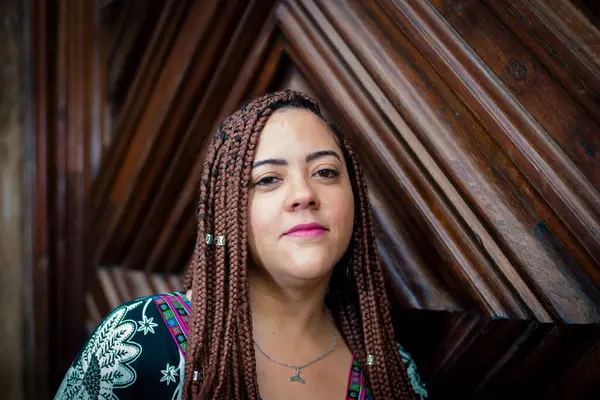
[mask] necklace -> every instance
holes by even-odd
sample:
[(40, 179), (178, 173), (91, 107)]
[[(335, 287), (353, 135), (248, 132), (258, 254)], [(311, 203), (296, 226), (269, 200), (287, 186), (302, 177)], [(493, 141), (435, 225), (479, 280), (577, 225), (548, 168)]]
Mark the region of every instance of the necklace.
[(331, 353), (335, 348), (337, 343), (336, 342), (335, 329), (332, 317), (328, 309), (326, 309), (331, 328), (333, 343), (331, 347), (324, 353), (316, 358), (304, 364), (300, 365), (294, 365), (289, 363), (285, 363), (277, 360), (272, 357), (265, 352), (254, 339), (254, 342), (259, 351), (268, 359), (276, 364), (284, 366), (295, 369), (296, 372), (294, 376), (290, 377), (289, 380), (293, 382), (298, 382), (304, 384), (307, 382), (304, 379), (300, 377), (300, 370), (305, 368), (321, 360)]

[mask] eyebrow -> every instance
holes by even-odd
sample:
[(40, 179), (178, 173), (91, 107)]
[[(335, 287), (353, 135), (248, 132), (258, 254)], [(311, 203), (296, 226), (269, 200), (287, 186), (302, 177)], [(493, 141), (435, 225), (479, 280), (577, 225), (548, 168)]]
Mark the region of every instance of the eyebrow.
[[(330, 156), (334, 157), (341, 161), (341, 158), (338, 153), (332, 150), (324, 150), (320, 151), (316, 151), (311, 153), (306, 156), (305, 161), (307, 163), (311, 162), (319, 158)], [(283, 166), (288, 165), (287, 161), (283, 159), (264, 159), (266, 160), (255, 161), (253, 164), (253, 168), (256, 168), (260, 166), (268, 164), (271, 165)]]

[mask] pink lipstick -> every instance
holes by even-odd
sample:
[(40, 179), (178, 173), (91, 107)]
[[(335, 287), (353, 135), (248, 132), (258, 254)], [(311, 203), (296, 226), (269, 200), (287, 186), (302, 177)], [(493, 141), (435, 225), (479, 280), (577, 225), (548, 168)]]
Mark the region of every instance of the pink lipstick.
[(317, 223), (311, 223), (309, 224), (301, 224), (295, 226), (285, 233), (286, 236), (290, 236), (304, 238), (313, 238), (322, 236), (326, 232), (326, 228), (321, 225)]

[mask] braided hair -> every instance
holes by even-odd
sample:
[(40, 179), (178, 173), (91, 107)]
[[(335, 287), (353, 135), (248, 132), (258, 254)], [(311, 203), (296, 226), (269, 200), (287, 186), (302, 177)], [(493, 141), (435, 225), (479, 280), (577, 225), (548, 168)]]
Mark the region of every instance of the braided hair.
[[(304, 94), (296, 91), (287, 90), (262, 96), (245, 104), (222, 122), (209, 147), (199, 187), (200, 197), (197, 213), (198, 233), (192, 260), (184, 278), (184, 288), (192, 290), (192, 314), (187, 352), (183, 392), (183, 399), (243, 399), (256, 400), (260, 398), (257, 378), (247, 274), (248, 258), (248, 211), (249, 185), (254, 157), (260, 134), (270, 116), (277, 110), (288, 108), (300, 108), (310, 111), (325, 121), (316, 102)], [(368, 385), (376, 399), (414, 399), (414, 393), (396, 345), (373, 227), (373, 221), (365, 181), (357, 155), (336, 126), (328, 124), (339, 144), (345, 158), (355, 200), (355, 216), (353, 236), (346, 253), (335, 267), (329, 286), (326, 302), (351, 351), (364, 369)], [(226, 246), (215, 246), (206, 243), (205, 234), (226, 237)], [(375, 364), (367, 366), (367, 357), (374, 354)]]

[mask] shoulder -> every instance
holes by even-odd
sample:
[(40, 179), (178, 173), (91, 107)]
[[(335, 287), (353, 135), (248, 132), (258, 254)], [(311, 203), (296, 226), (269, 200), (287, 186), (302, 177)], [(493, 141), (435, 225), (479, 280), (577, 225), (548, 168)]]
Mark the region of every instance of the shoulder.
[[(126, 389), (131, 390), (144, 376), (149, 367), (155, 370), (164, 362), (167, 366), (166, 370), (171, 375), (167, 378), (175, 383), (173, 365), (179, 362), (178, 348), (174, 341), (170, 339), (171, 333), (165, 319), (169, 317), (168, 313), (180, 307), (187, 311), (185, 298), (179, 293), (169, 293), (135, 299), (116, 307), (97, 327), (85, 344), (69, 369), (54, 399), (76, 399), (117, 398), (115, 391), (125, 394)], [(152, 348), (152, 357), (148, 357), (144, 349)], [(159, 307), (164, 304), (168, 305), (168, 310), (163, 310)], [(125, 396), (120, 398), (134, 398)]]
[(170, 293), (160, 294), (137, 298), (122, 304), (111, 311), (107, 317), (98, 325), (93, 333), (88, 340), (85, 347), (80, 354), (80, 358), (87, 347), (93, 344), (101, 342), (105, 345), (111, 344), (111, 340), (116, 340), (120, 344), (128, 341), (128, 339), (139, 333), (145, 336), (156, 333), (155, 328), (159, 327), (162, 319), (171, 316), (168, 311), (175, 308), (189, 309), (189, 304), (182, 293), (174, 292)]
[(419, 399), (428, 399), (428, 394), (425, 385), (421, 380), (416, 364), (409, 353), (403, 348), (400, 343), (397, 343), (397, 347), (400, 354), (405, 367), (412, 386), (415, 393)]

